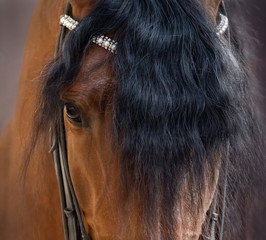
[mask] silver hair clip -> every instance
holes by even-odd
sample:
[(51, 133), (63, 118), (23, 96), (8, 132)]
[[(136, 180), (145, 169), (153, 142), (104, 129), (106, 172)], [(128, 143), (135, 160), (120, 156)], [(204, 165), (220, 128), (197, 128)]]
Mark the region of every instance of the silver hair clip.
[[(93, 43), (94, 43), (112, 52), (112, 53), (116, 53), (117, 45), (118, 44), (116, 41), (109, 38), (106, 36), (102, 35), (93, 38)], [(71, 30), (75, 29), (78, 24), (78, 21), (75, 21), (74, 19), (67, 15), (64, 15), (60, 16), (60, 25), (64, 26), (70, 30)], [(216, 27), (215, 31), (218, 36), (222, 35), (227, 29), (229, 25), (229, 23), (228, 18), (224, 15), (220, 13), (221, 21)]]

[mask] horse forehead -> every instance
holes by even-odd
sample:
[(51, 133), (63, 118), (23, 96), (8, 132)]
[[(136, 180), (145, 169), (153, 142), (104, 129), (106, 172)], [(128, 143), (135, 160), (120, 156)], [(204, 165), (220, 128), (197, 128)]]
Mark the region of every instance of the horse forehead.
[(71, 0), (69, 1), (72, 7), (72, 12), (73, 16), (76, 20), (80, 20), (91, 12), (95, 5), (96, 1), (97, 0)]
[(104, 49), (97, 46), (93, 46), (88, 52), (83, 60), (81, 68), (75, 80), (67, 90), (64, 95), (70, 95), (80, 99), (85, 101), (84, 102), (99, 100), (100, 101), (103, 95), (109, 94), (112, 89), (112, 81), (114, 74), (112, 71), (112, 65), (111, 60), (112, 54)]

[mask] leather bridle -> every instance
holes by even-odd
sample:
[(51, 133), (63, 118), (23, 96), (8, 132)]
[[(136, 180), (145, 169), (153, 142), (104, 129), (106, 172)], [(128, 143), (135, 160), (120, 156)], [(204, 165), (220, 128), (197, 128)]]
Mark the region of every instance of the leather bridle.
[[(87, 235), (83, 222), (80, 209), (78, 203), (73, 186), (69, 170), (66, 143), (64, 122), (63, 115), (64, 113), (62, 108), (60, 114), (60, 119), (51, 130), (50, 137), (51, 135), (51, 147), (50, 152), (52, 155), (56, 175), (58, 184), (60, 199), (63, 225), (65, 240), (88, 240), (93, 239)], [(55, 52), (55, 57), (57, 57), (62, 49), (63, 43), (67, 30), (64, 26), (61, 26), (58, 37)], [(69, 1), (65, 8), (65, 14), (71, 15), (72, 10)]]
[[(92, 236), (88, 235), (85, 229), (81, 213), (75, 192), (73, 186), (69, 170), (66, 142), (64, 120), (64, 111), (62, 107), (60, 114), (60, 118), (50, 131), (50, 137), (51, 147), (50, 152), (52, 155), (56, 175), (58, 184), (61, 207), (64, 234), (65, 240), (92, 240)], [(207, 223), (206, 232), (210, 234), (209, 236), (201, 236), (207, 240), (215, 240), (216, 234), (216, 223), (218, 220), (217, 208), (218, 190), (217, 188), (210, 210), (211, 217), (209, 222)], [(220, 229), (219, 240), (222, 240), (223, 236), (223, 230), (226, 198), (227, 176), (227, 166), (225, 166), (224, 183), (224, 187), (222, 191), (223, 196), (221, 214), (221, 227)], [(67, 32), (67, 29), (61, 25), (58, 37), (55, 52), (55, 57), (57, 57), (62, 50), (63, 42)], [(72, 15), (72, 9), (70, 3), (67, 1), (64, 13), (70, 16)], [(228, 161), (230, 147), (229, 142), (227, 142), (226, 165)]]

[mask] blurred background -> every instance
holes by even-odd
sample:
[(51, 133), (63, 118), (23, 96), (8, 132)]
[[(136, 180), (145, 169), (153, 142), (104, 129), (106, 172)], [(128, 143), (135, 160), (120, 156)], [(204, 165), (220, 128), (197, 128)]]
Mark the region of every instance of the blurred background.
[(27, 33), (28, 26), (35, 6), (38, 0), (0, 0), (0, 30), (1, 28), (0, 37), (0, 111), (0, 133), (10, 117), (14, 109), (17, 89), (17, 85), (19, 77), (20, 67), (22, 60), (24, 45)]
[[(22, 59), (24, 42), (26, 37), (28, 25), (37, 0), (0, 0), (0, 66), (0, 132), (4, 127), (11, 115), (14, 108), (16, 96), (17, 84), (19, 77), (20, 66)], [(257, 74), (260, 87), (261, 99), (260, 106), (266, 117), (266, 114), (266, 65), (266, 0), (245, 0), (248, 7), (246, 11), (253, 28), (257, 31), (257, 38), (259, 41), (256, 54), (260, 60), (256, 67), (257, 67)]]

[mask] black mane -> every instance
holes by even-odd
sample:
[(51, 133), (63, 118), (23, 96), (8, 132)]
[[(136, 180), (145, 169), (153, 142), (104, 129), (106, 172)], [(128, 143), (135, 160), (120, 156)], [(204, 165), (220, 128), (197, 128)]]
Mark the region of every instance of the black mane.
[[(62, 55), (53, 62), (45, 76), (41, 113), (41, 117), (37, 125), (43, 127), (45, 122), (55, 122), (62, 104), (59, 95), (66, 87), (74, 81), (86, 52), (90, 49), (93, 37), (102, 34), (115, 33), (115, 39), (119, 42), (117, 54), (113, 56), (113, 68), (115, 73), (116, 89), (113, 102), (113, 124), (110, 130), (113, 141), (122, 153), (121, 166), (121, 178), (123, 178), (123, 189), (125, 200), (139, 193), (143, 207), (143, 224), (147, 231), (148, 239), (159, 239), (159, 222), (168, 230), (162, 233), (161, 239), (175, 239), (176, 223), (175, 209), (180, 198), (180, 188), (186, 174), (191, 190), (191, 196), (195, 207), (200, 206), (202, 189), (204, 189), (204, 170), (210, 169), (209, 179), (212, 179), (215, 168), (221, 163), (223, 175), (226, 143), (230, 141), (230, 157), (228, 179), (229, 184), (228, 189), (227, 202), (230, 203), (225, 226), (226, 239), (245, 239), (243, 231), (243, 210), (236, 207), (246, 203), (246, 198), (256, 176), (260, 176), (257, 166), (256, 144), (258, 135), (258, 127), (252, 112), (252, 103), (248, 92), (250, 76), (241, 43), (238, 39), (236, 30), (232, 29), (232, 45), (216, 36), (213, 25), (200, 5), (194, 0), (168, 0), (164, 1), (148, 0), (100, 0), (97, 4), (93, 12), (82, 20), (76, 29), (69, 33)], [(214, 157), (221, 155), (222, 159)], [(234, 221), (233, 228), (230, 219)]]

